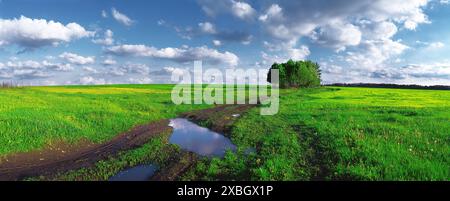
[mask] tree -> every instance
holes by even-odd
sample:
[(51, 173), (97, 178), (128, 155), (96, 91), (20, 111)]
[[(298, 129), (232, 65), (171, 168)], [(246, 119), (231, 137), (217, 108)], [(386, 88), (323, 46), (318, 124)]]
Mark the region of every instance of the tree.
[(279, 82), (280, 88), (290, 88), (292, 87), (297, 88), (301, 87), (305, 88), (316, 87), (320, 86), (321, 82), (321, 73), (319, 64), (311, 61), (297, 61), (289, 60), (288, 62), (279, 64), (275, 62), (271, 67), (268, 74), (267, 81), (271, 84), (271, 69), (279, 69)]

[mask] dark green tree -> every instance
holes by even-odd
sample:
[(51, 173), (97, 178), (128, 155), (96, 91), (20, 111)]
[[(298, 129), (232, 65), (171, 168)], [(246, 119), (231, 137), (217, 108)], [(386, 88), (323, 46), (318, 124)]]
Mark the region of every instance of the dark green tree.
[[(296, 88), (303, 87), (301, 88), (319, 87), (321, 83), (321, 73), (319, 64), (311, 61), (297, 61), (289, 60), (288, 62), (279, 64), (274, 62), (270, 69), (279, 69), (279, 74), (280, 88), (292, 88), (290, 87)], [(269, 70), (267, 81), (271, 84), (271, 71)]]

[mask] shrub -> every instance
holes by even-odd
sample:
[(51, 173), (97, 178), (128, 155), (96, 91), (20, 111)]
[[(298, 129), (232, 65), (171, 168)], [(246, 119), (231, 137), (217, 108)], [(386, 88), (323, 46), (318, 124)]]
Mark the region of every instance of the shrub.
[[(297, 61), (289, 60), (288, 62), (279, 64), (275, 62), (270, 69), (279, 69), (279, 80), (280, 88), (289, 88), (293, 87), (296, 88), (303, 87), (307, 88), (320, 86), (321, 82), (321, 76), (320, 67), (318, 64), (311, 61)], [(271, 71), (269, 70), (267, 81), (271, 84)]]

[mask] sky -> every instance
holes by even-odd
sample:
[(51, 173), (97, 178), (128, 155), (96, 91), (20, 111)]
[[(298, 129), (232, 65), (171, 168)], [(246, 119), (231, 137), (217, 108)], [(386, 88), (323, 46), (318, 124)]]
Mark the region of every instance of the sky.
[(243, 68), (268, 69), (275, 62), (281, 63), (290, 59), (299, 60), (313, 60), (321, 65), (323, 83), (386, 83), (432, 85), (450, 85), (450, 0), (252, 0), (55, 0), (0, 0), (0, 82), (13, 82), (26, 85), (118, 84), (123, 83), (145, 84), (152, 83), (169, 83), (172, 73), (181, 73), (185, 69), (192, 69), (194, 60), (202, 60), (204, 68)]

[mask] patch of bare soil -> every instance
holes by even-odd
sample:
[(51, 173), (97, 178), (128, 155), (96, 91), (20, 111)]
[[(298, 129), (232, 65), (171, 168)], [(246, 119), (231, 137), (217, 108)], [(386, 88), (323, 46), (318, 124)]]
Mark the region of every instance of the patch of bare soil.
[(56, 173), (80, 168), (93, 166), (98, 161), (105, 159), (109, 156), (114, 155), (121, 151), (132, 149), (140, 146), (146, 143), (150, 139), (158, 134), (166, 132), (172, 128), (168, 126), (169, 120), (162, 120), (148, 124), (138, 126), (127, 132), (121, 134), (109, 141), (101, 144), (94, 144), (87, 141), (83, 141), (75, 145), (71, 145), (66, 143), (55, 143), (42, 150), (24, 153), (13, 154), (5, 157), (0, 161), (0, 180), (20, 180), (29, 177), (43, 175), (50, 175)]

